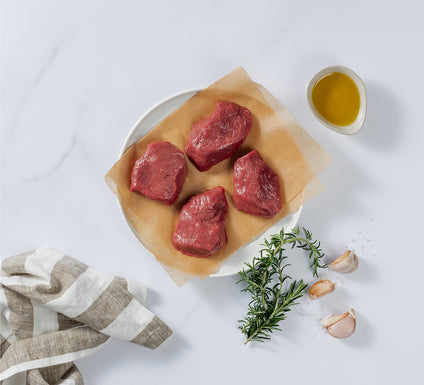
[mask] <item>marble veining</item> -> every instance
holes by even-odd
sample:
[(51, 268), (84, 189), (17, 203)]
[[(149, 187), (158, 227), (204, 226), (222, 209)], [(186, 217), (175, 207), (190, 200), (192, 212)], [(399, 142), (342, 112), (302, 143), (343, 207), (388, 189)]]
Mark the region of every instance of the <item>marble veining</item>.
[(11, 136), (13, 139), (14, 134), (20, 123), (20, 119), (25, 112), (27, 104), (28, 104), (33, 94), (39, 85), (44, 79), (47, 75), (52, 65), (53, 65), (59, 54), (69, 37), (66, 35), (56, 43), (52, 45), (47, 56), (44, 61), (43, 65), (39, 68), (34, 77), (34, 79), (28, 87), (25, 94), (21, 100), (20, 104), (20, 108), (15, 116), (12, 121), (9, 127)]
[(61, 167), (68, 157), (74, 148), (77, 142), (78, 137), (78, 133), (74, 133), (72, 137), (71, 138), (69, 146), (64, 151), (61, 155), (58, 161), (51, 166), (51, 168), (41, 174), (31, 176), (23, 179), (25, 181), (33, 182), (34, 181), (38, 181), (49, 177), (50, 176)]

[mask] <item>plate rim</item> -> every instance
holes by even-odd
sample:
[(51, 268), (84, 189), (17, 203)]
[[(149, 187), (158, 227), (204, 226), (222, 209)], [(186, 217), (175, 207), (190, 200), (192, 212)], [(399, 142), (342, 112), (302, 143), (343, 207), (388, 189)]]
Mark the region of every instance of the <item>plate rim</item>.
[(202, 89), (194, 88), (184, 91), (175, 93), (164, 99), (163, 99), (155, 104), (144, 113), (132, 126), (125, 139), (120, 151), (118, 160), (133, 143), (130, 145), (127, 143), (135, 130), (140, 123), (151, 113), (162, 105), (170, 101), (171, 100), (186, 94), (197, 93)]
[[(136, 142), (129, 144), (130, 139), (137, 128), (142, 122), (149, 115), (158, 108), (174, 99), (188, 94), (192, 94), (189, 99), (202, 89), (195, 88), (184, 91), (175, 93), (164, 99), (163, 99), (155, 104), (144, 113), (141, 116), (132, 126), (130, 130), (126, 136), (122, 146), (121, 147), (118, 159), (124, 154), (129, 147)], [(120, 202), (118, 198), (119, 209), (122, 216), (127, 227), (138, 242), (146, 252), (156, 259), (153, 254), (144, 244), (127, 218)], [(232, 256), (230, 256), (220, 267), (215, 273), (208, 275), (213, 278), (226, 277), (236, 275), (238, 271), (227, 273), (220, 273), (219, 271)], [(296, 212), (289, 214), (294, 216), (294, 222), (293, 226), (290, 230), (297, 225), (303, 208), (302, 204)], [(267, 231), (264, 231), (248, 243), (253, 242)], [(274, 225), (285, 219), (283, 217), (280, 221), (275, 223)], [(185, 102), (177, 107), (178, 108), (182, 106)], [(136, 141), (142, 138), (140, 136)], [(149, 131), (154, 128), (152, 127)]]

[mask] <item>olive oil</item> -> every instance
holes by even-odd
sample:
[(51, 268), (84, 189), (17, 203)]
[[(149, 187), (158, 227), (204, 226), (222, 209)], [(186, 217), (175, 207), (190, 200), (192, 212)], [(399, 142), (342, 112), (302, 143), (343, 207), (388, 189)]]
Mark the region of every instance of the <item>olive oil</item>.
[(318, 80), (313, 87), (311, 94), (312, 103), (319, 114), (326, 120), (334, 125), (341, 126), (347, 126), (353, 123), (357, 118), (360, 107), (360, 95), (357, 87), (354, 81), (346, 74), (339, 72), (333, 72)]

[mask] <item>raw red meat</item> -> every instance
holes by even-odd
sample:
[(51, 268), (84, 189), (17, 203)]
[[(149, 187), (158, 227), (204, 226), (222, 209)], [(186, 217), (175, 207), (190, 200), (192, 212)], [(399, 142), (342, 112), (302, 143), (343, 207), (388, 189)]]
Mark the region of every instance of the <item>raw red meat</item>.
[(198, 257), (207, 257), (214, 253), (225, 246), (227, 242), (227, 237), (225, 229), (224, 222), (228, 212), (228, 206), (223, 187), (218, 186), (213, 189), (191, 198), (188, 201), (183, 207), (180, 213), (176, 229), (173, 235), (173, 244), (175, 248), (186, 255)]
[(143, 155), (136, 161), (132, 172), (130, 190), (142, 195), (153, 200), (164, 202), (170, 205), (175, 202), (182, 190), (184, 182), (188, 172), (184, 153), (169, 142), (153, 142), (148, 145)]
[(246, 138), (252, 126), (252, 114), (248, 109), (234, 103), (224, 102), (217, 102), (212, 114), (208, 117), (194, 124), (188, 138), (185, 148), (187, 155), (200, 171), (205, 171), (220, 162), (234, 155)]
[(280, 189), (279, 177), (263, 160), (258, 151), (255, 150), (250, 152), (246, 155), (236, 160), (234, 167), (234, 172), (233, 176), (234, 182), (234, 202), (237, 209), (246, 213), (263, 217), (270, 218), (274, 217), (282, 208)]

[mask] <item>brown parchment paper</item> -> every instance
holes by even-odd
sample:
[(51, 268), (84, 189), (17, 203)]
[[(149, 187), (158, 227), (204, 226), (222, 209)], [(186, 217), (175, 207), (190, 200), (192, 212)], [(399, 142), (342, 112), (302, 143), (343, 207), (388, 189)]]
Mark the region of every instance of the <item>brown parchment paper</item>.
[[(203, 278), (217, 271), (222, 264), (237, 250), (289, 214), (298, 210), (301, 205), (322, 190), (322, 185), (316, 175), (331, 162), (328, 154), (298, 125), (284, 107), (263, 87), (252, 81), (244, 69), (238, 68), (207, 88), (199, 92), (158, 124), (147, 134), (130, 147), (113, 166), (106, 176), (107, 183), (119, 200), (125, 214), (140, 239), (179, 286), (195, 276)], [(149, 143), (157, 141), (168, 141), (183, 151), (189, 133), (193, 124), (211, 114), (217, 101), (234, 102), (248, 108), (252, 112), (253, 120), (252, 128), (245, 142), (235, 156), (222, 162), (205, 172), (199, 172), (187, 157), (188, 174), (182, 192), (175, 204), (171, 206), (145, 198), (129, 190), (131, 173), (135, 162), (143, 153)], [(217, 186), (225, 187), (229, 210), (225, 225), (228, 238), (227, 246), (208, 258), (199, 258), (187, 256), (175, 250), (172, 244), (172, 235), (175, 229), (180, 209), (188, 198)], [(235, 160), (253, 149), (258, 150), (262, 157), (279, 176), (280, 180), (283, 209), (272, 219), (261, 218), (240, 212), (235, 208), (232, 196), (233, 192), (233, 165)]]

